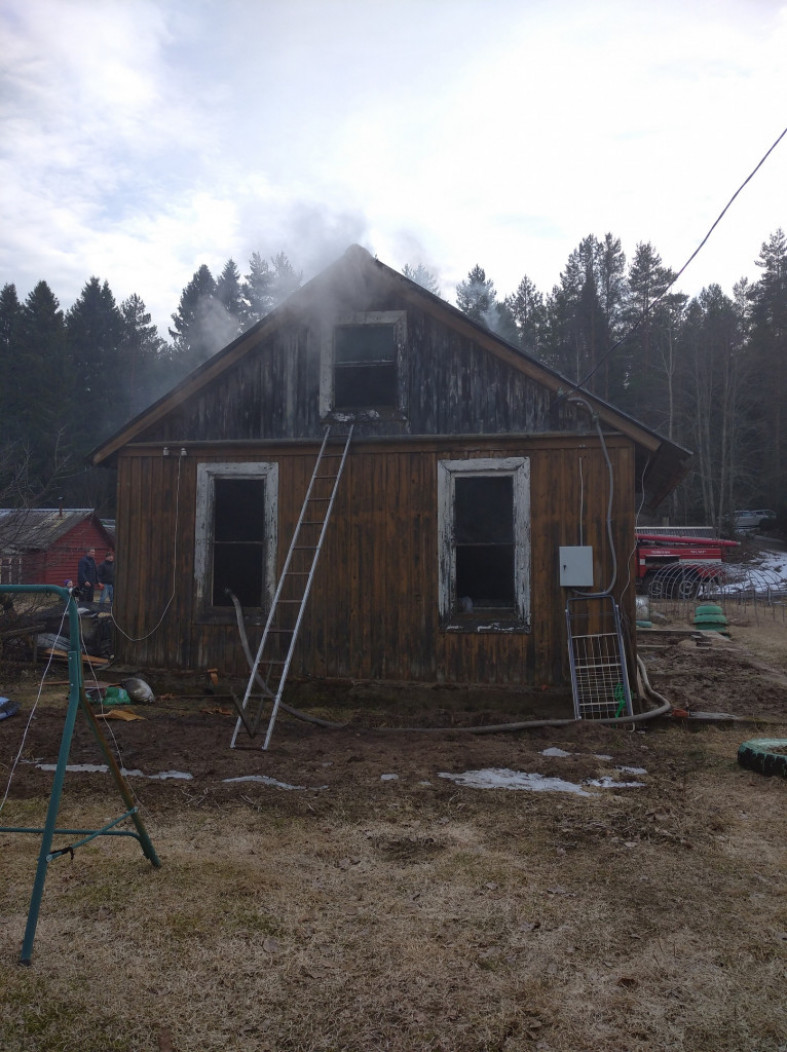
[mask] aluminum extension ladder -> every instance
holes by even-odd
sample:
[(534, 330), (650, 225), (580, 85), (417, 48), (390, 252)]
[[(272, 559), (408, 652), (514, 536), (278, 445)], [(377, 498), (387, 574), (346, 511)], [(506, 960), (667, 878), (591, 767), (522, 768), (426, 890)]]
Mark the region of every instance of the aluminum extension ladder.
[(253, 738), (257, 737), (266, 703), (273, 701), (262, 750), (268, 748), (284, 690), (299, 632), (348, 453), (353, 431), (352, 424), (347, 434), (340, 437), (344, 444), (337, 453), (328, 451), (332, 428), (327, 426), (290, 546), (268, 615), (242, 702), (235, 701), (238, 716), (230, 745), (234, 749), (241, 726)]
[(619, 608), (611, 595), (595, 595), (568, 599), (566, 610), (569, 654), (575, 719), (611, 719), (632, 715), (632, 704)]

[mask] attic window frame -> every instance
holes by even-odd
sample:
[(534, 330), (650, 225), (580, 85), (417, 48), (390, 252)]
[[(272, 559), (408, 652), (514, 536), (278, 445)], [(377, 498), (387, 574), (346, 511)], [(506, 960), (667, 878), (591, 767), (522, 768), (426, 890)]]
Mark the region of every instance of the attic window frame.
[(278, 514), (278, 464), (274, 462), (205, 462), (197, 464), (197, 478), (195, 512), (194, 598), (197, 617), (203, 620), (235, 621), (234, 607), (213, 606), (213, 559), (215, 516), (215, 483), (217, 479), (264, 481), (264, 520), (263, 553), (265, 606), (249, 608), (250, 612), (260, 614), (270, 607), (274, 595), (276, 583), (277, 526)]
[[(531, 525), (530, 520), (530, 462), (528, 457), (506, 457), (438, 461), (438, 599), (441, 626), (448, 631), (471, 632), (529, 632), (531, 625), (530, 574)], [(457, 478), (512, 477), (512, 506), (514, 559), (513, 578), (513, 608), (497, 610), (479, 607), (468, 613), (460, 612), (457, 591), (457, 570), (455, 532), (455, 495)]]
[[(407, 312), (403, 310), (390, 311), (373, 311), (352, 313), (336, 317), (331, 325), (326, 325), (322, 337), (320, 383), (320, 416), (324, 419), (344, 419), (403, 418), (406, 410), (405, 385), (405, 352), (407, 341)], [(393, 368), (393, 389), (391, 403), (351, 406), (342, 406), (336, 404), (336, 329), (350, 327), (362, 328), (364, 326), (391, 326), (393, 330), (394, 353)]]

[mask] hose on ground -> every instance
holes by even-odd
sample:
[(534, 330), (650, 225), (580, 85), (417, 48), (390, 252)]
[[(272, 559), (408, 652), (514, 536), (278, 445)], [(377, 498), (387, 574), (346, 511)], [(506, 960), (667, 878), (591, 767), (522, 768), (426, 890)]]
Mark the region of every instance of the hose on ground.
[[(372, 729), (384, 733), (416, 733), (431, 734), (460, 733), (473, 734), (510, 733), (542, 728), (564, 727), (586, 722), (572, 718), (530, 720), (510, 723), (459, 727), (378, 727)], [(617, 726), (642, 723), (666, 715), (672, 711), (671, 703), (651, 687), (642, 658), (637, 657), (638, 677), (644, 695), (660, 703), (656, 708), (628, 716), (604, 718), (591, 721), (596, 724)], [(241, 642), (250, 670), (254, 671), (255, 680), (262, 689), (266, 689), (255, 668), (255, 662), (249, 646), (240, 603), (235, 595), (228, 591), (234, 607)], [(351, 724), (334, 722), (318, 718), (281, 702), (279, 707), (295, 718), (327, 729), (338, 730), (347, 729)]]

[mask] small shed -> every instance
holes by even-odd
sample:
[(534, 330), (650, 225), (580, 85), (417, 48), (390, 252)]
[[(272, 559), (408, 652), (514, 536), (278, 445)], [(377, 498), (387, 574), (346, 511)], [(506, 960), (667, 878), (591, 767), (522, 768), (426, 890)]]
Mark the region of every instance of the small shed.
[(79, 560), (88, 548), (95, 547), (99, 564), (107, 551), (115, 547), (114, 532), (104, 524), (92, 508), (36, 508), (0, 509), (0, 584), (51, 584), (61, 586), (69, 579), (76, 581)]
[(636, 508), (657, 506), (685, 474), (690, 454), (513, 346), (356, 246), (96, 449), (91, 463), (118, 466), (117, 537), (125, 555), (119, 568), (115, 616), (123, 631), (117, 647), (120, 659), (150, 667), (209, 668), (248, 673), (232, 596), (237, 598), (252, 649), (260, 636), (305, 498), (326, 428), (340, 445), (352, 424), (353, 433), (293, 660), (292, 673), (310, 677), (476, 684), (566, 685), (568, 674), (565, 606), (571, 590), (561, 581), (561, 549), (584, 548), (590, 590), (609, 589), (634, 624), (633, 561)]

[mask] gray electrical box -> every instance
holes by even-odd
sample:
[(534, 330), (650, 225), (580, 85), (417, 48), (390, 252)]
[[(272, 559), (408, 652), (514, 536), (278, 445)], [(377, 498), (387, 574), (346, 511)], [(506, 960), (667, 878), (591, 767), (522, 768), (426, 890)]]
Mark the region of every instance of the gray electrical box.
[(560, 566), (560, 586), (574, 588), (592, 587), (594, 582), (593, 575), (593, 550), (591, 546), (561, 546), (559, 550)]

